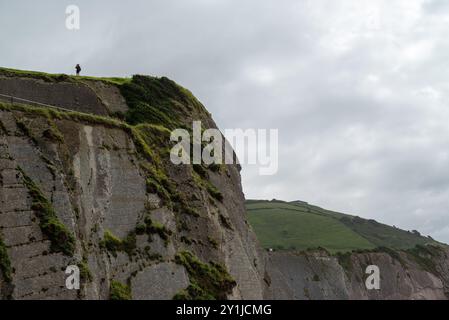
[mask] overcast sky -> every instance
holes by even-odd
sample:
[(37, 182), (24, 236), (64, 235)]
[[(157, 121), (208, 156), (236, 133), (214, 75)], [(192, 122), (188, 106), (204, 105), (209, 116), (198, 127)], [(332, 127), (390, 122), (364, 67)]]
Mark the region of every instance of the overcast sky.
[[(273, 176), (260, 176), (256, 167), (245, 166), (242, 173), (244, 190), (248, 198), (303, 200), (331, 209), (370, 218), (406, 229), (417, 229), (449, 243), (449, 1), (443, 0), (313, 0), (309, 1), (293, 0), (219, 0), (101, 1), (97, 0), (47, 1), (0, 0), (0, 66), (73, 74), (73, 64), (80, 63), (88, 75), (128, 76), (136, 73), (170, 77), (191, 90), (207, 107), (221, 128), (278, 128), (280, 143), (279, 173)], [(70, 4), (79, 5), (81, 12), (81, 30), (76, 32), (65, 29), (65, 7)]]

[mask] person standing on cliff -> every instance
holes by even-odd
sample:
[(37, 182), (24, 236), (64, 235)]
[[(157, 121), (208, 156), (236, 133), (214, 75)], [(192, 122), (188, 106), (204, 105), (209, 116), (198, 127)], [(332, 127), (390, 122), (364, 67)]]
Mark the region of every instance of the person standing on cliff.
[(76, 75), (79, 76), (81, 71), (81, 68), (79, 64), (77, 64), (75, 68), (76, 68)]

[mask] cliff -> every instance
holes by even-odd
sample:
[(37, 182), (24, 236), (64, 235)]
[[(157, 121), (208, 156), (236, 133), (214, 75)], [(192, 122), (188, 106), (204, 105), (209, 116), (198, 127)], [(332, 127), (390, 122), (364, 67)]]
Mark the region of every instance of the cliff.
[[(176, 126), (189, 128), (193, 119), (202, 120), (204, 128), (217, 127), (202, 105), (187, 91), (166, 78), (137, 77), (123, 80), (126, 86), (120, 86), (112, 80), (97, 80), (14, 72), (5, 70), (0, 78), (0, 93), (73, 110), (73, 112), (58, 111), (38, 105), (0, 104), (0, 221), (3, 252), (0, 287), (4, 298), (22, 299), (67, 298), (107, 299), (122, 289), (135, 299), (170, 299), (174, 297), (255, 299), (262, 298), (263, 290), (257, 241), (245, 222), (244, 199), (240, 184), (239, 167), (232, 165), (212, 167), (173, 166), (169, 160), (169, 130)], [(70, 291), (65, 288), (65, 270), (68, 265), (80, 265), (84, 282), (81, 291)], [(107, 116), (128, 117), (126, 122)], [(139, 108), (147, 108), (150, 112), (139, 112)]]
[[(191, 128), (192, 120), (201, 120), (204, 129), (217, 127), (210, 115), (199, 101), (188, 91), (167, 78), (136, 76), (130, 79), (74, 77), (4, 69), (0, 69), (0, 94), (4, 95), (0, 102), (0, 294), (3, 299), (249, 299), (276, 298), (288, 299), (443, 298), (447, 289), (447, 252), (435, 254), (429, 258), (435, 268), (427, 268), (406, 256), (393, 263), (390, 254), (373, 252), (355, 253), (343, 259), (322, 252), (290, 253), (266, 253), (260, 247), (255, 235), (246, 220), (246, 212), (240, 179), (240, 167), (236, 165), (176, 166), (169, 161), (170, 131), (175, 128)], [(381, 264), (388, 284), (388, 290), (368, 294), (363, 286), (363, 267), (367, 260)], [(65, 269), (70, 265), (77, 265), (81, 272), (81, 290), (67, 290)], [(12, 101), (8, 96), (21, 97)]]
[[(429, 250), (424, 247), (410, 251), (375, 250), (371, 252), (357, 252), (334, 256), (325, 251), (318, 251), (297, 253), (281, 252), (269, 253), (267, 267), (270, 271), (270, 278), (269, 297), (274, 299), (329, 300), (351, 299), (356, 300), (446, 300), (449, 296), (449, 250), (439, 247)], [(380, 290), (373, 289), (368, 290), (364, 283), (369, 275), (365, 272), (368, 265), (376, 265), (380, 271)]]

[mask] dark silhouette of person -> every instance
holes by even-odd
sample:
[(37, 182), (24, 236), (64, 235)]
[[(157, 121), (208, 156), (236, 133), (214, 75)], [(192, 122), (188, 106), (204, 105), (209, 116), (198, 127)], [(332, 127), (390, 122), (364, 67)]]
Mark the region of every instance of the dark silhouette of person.
[(81, 71), (81, 68), (79, 64), (77, 64), (75, 68), (76, 70), (76, 75), (79, 76)]

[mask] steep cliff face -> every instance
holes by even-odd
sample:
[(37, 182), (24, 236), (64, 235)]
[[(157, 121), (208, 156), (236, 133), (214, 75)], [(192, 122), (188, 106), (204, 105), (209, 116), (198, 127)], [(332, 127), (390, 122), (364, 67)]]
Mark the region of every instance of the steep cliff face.
[[(18, 105), (2, 104), (0, 110), (0, 258), (0, 287), (3, 298), (26, 299), (76, 298), (93, 299), (124, 298), (143, 299), (214, 298), (256, 299), (264, 297), (263, 264), (254, 234), (250, 231), (245, 220), (244, 196), (241, 190), (239, 168), (233, 165), (210, 167), (174, 166), (168, 159), (170, 124), (189, 128), (192, 120), (201, 120), (205, 128), (216, 127), (208, 113), (186, 90), (166, 79), (142, 77), (124, 89), (104, 81), (85, 80), (81, 83), (63, 78), (49, 80), (7, 75), (0, 79), (1, 93), (74, 110), (105, 115), (120, 111), (123, 118), (128, 108), (120, 90), (124, 90), (133, 107), (147, 106), (153, 109), (152, 99), (157, 99), (163, 106), (176, 108), (166, 128), (156, 121), (144, 123), (135, 120), (135, 127), (115, 119), (78, 113), (58, 112), (43, 108)], [(83, 284), (81, 291), (67, 290), (65, 269), (70, 265), (80, 266)], [(165, 110), (155, 110), (163, 119)]]

